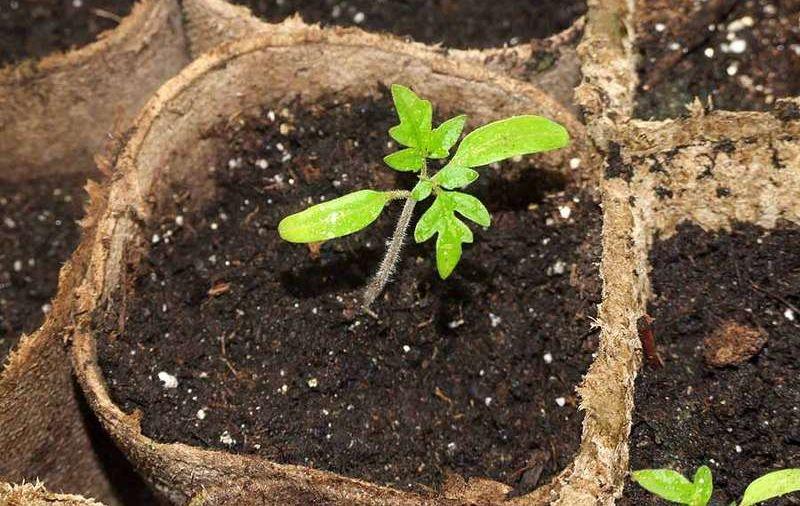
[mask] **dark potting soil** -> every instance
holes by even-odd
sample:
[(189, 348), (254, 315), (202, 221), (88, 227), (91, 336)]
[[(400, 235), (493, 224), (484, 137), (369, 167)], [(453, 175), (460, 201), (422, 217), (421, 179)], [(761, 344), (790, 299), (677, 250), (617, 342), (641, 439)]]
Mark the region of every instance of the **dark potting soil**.
[(411, 38), (424, 43), (442, 43), (445, 47), (466, 48), (487, 48), (524, 43), (532, 39), (547, 37), (567, 28), (586, 11), (586, 0), (541, 0), (529, 2), (514, 0), (496, 0), (492, 2), (480, 0), (236, 0), (234, 3), (246, 5), (256, 14), (272, 22), (279, 22), (297, 13), (307, 22), (343, 26), (359, 26), (370, 31), (387, 32)]
[(0, 0), (0, 66), (20, 61), (29, 58), (40, 58), (52, 53), (86, 45), (96, 40), (97, 36), (102, 32), (116, 27), (122, 17), (126, 16), (131, 10), (134, 0)]
[(77, 244), (79, 237), (79, 227), (77, 223), (83, 212), (85, 176), (72, 176), (55, 179), (44, 179), (12, 184), (0, 183), (0, 363), (24, 333), (30, 333), (39, 327), (50, 308), (50, 301), (56, 292), (59, 270)]
[(637, 99), (636, 112), (637, 117), (662, 119), (683, 115), (687, 112), (684, 106), (698, 96), (704, 102), (710, 95), (717, 109), (738, 110), (768, 110), (776, 98), (800, 95), (800, 0), (638, 0), (637, 28), (638, 46), (642, 56), (639, 72), (642, 85)]
[[(696, 226), (683, 225), (674, 237), (657, 242), (651, 254), (653, 298), (648, 312), (655, 318), (655, 337), (666, 365), (660, 369), (644, 367), (637, 382), (631, 445), (631, 469), (669, 467), (690, 476), (699, 465), (708, 464), (713, 471), (717, 504), (728, 504), (740, 497), (749, 482), (770, 470), (800, 466), (800, 311), (800, 226), (789, 225), (770, 231), (751, 225), (737, 224), (731, 232), (705, 233)], [(704, 362), (705, 338), (722, 329), (734, 329), (733, 324), (765, 334), (768, 340), (761, 351), (738, 365), (713, 367)], [(655, 504), (659, 503), (635, 484), (627, 484), (625, 504)], [(742, 346), (742, 335), (737, 332), (728, 346)], [(797, 504), (796, 496), (793, 503), (786, 499), (769, 504)]]
[(302, 464), (396, 486), (436, 486), (447, 472), (492, 477), (528, 490), (569, 463), (579, 443), (581, 418), (574, 389), (591, 360), (597, 337), (590, 324), (601, 293), (598, 272), (601, 212), (589, 196), (563, 192), (565, 177), (533, 169), (528, 161), (487, 170), (469, 189), (487, 202), (495, 220), (488, 232), (474, 226), (475, 238), (452, 277), (444, 282), (436, 275), (433, 243), (407, 244), (396, 278), (374, 308), (378, 319), (359, 313), (359, 296), (379, 262), (401, 206), (391, 208), (375, 224), (362, 232), (323, 244), (319, 250), (281, 241), (276, 232), (279, 219), (308, 205), (365, 187), (384, 189), (410, 186), (408, 178), (381, 165), (381, 158), (391, 150), (386, 132), (396, 121), (387, 96), (379, 100), (361, 99), (345, 104), (326, 101), (312, 108), (264, 112), (256, 118), (217, 129), (229, 148), (221, 153), (212, 174), (219, 188), (215, 199), (195, 213), (185, 191), (174, 190), (174, 211), (150, 226), (151, 250), (138, 270), (129, 274), (132, 288), (121, 314), (107, 314), (97, 325), (99, 360), (114, 399), (127, 411), (142, 410), (142, 431), (152, 438), (263, 456), (280, 462)]

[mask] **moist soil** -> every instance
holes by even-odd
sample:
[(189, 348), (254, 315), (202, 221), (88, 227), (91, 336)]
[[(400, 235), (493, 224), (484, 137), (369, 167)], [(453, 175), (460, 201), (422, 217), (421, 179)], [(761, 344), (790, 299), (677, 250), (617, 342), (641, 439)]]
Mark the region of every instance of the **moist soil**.
[(697, 96), (705, 103), (709, 96), (717, 109), (736, 110), (768, 110), (777, 98), (800, 95), (800, 0), (637, 0), (637, 42), (641, 57), (639, 72), (641, 85), (637, 99), (636, 117), (662, 119), (686, 114), (685, 105)]
[(388, 96), (340, 103), (328, 98), (313, 107), (266, 111), (254, 118), (218, 127), (214, 133), (227, 145), (210, 173), (218, 188), (212, 201), (199, 205), (178, 187), (160, 221), (148, 224), (149, 253), (127, 279), (131, 288), (96, 321), (99, 361), (114, 400), (126, 411), (142, 410), (142, 433), (157, 440), (259, 455), (280, 462), (311, 466), (371, 481), (419, 490), (437, 486), (447, 473), (495, 478), (526, 491), (569, 464), (579, 444), (581, 419), (574, 390), (591, 361), (598, 336), (590, 326), (601, 292), (598, 272), (601, 211), (589, 196), (565, 191), (566, 177), (534, 169), (529, 160), (486, 169), (469, 190), (487, 202), (494, 219), (488, 232), (475, 225), (475, 243), (465, 248), (462, 262), (447, 282), (436, 275), (433, 243), (407, 244), (395, 279), (374, 306), (377, 318), (359, 312), (360, 293), (377, 267), (401, 206), (396, 205), (367, 230), (311, 248), (281, 241), (276, 232), (279, 219), (308, 205), (365, 187), (384, 189), (410, 187), (410, 179), (381, 165), (381, 158), (393, 150), (385, 131), (396, 122)]
[[(731, 232), (705, 233), (695, 225), (683, 225), (673, 237), (656, 242), (651, 254), (653, 298), (648, 311), (655, 320), (655, 337), (665, 364), (660, 370), (645, 366), (637, 380), (633, 426), (631, 436), (631, 469), (669, 467), (690, 476), (699, 465), (708, 464), (714, 473), (716, 504), (728, 504), (740, 497), (749, 482), (770, 470), (800, 466), (800, 311), (800, 226), (784, 224), (771, 232), (753, 225), (737, 224)], [(703, 359), (710, 346), (719, 346), (718, 329), (749, 328), (767, 335), (767, 343), (736, 366), (712, 367)], [(628, 483), (623, 504), (655, 504), (659, 503), (634, 484)], [(735, 332), (727, 345), (747, 347), (743, 332)], [(769, 504), (798, 504), (785, 499)]]
[(56, 293), (59, 270), (77, 244), (79, 237), (79, 227), (77, 221), (83, 214), (85, 176), (46, 178), (18, 183), (0, 183), (0, 284), (0, 363), (24, 333), (31, 333), (39, 327), (50, 308), (50, 300)]
[(28, 58), (40, 58), (52, 53), (83, 46), (95, 41), (100, 33), (116, 27), (121, 19), (131, 11), (134, 0), (0, 0), (0, 66), (15, 63)]
[(487, 48), (524, 43), (532, 39), (548, 37), (567, 28), (580, 16), (586, 12), (586, 0), (540, 0), (533, 2), (521, 2), (517, 0), (497, 0), (490, 2), (482, 0), (236, 0), (235, 3), (246, 5), (257, 15), (271, 22), (279, 22), (294, 14), (299, 14), (306, 22), (343, 26), (358, 26), (370, 31), (387, 32), (402, 36), (408, 36), (417, 41), (457, 48)]

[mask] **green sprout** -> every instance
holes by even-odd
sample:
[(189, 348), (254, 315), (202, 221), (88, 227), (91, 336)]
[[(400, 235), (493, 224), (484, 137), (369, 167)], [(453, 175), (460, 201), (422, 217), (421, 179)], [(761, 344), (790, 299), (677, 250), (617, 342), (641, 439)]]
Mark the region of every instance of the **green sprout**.
[[(706, 466), (701, 466), (690, 481), (678, 472), (668, 469), (649, 469), (636, 471), (632, 473), (633, 480), (650, 492), (659, 497), (671, 502), (691, 506), (706, 506), (710, 501), (713, 490), (713, 482), (711, 470)], [(745, 490), (742, 500), (738, 506), (751, 506), (793, 492), (800, 491), (800, 468), (794, 468), (775, 471), (768, 473), (753, 481)], [(735, 501), (730, 506), (737, 506)]]
[(490, 123), (474, 130), (464, 137), (450, 160), (436, 173), (429, 172), (428, 159), (446, 159), (461, 136), (466, 120), (464, 115), (454, 117), (433, 128), (432, 123), (433, 110), (431, 102), (420, 98), (408, 88), (400, 85), (392, 85), (391, 92), (400, 123), (389, 130), (389, 136), (404, 148), (385, 157), (383, 162), (396, 171), (417, 173), (418, 181), (411, 191), (403, 190), (380, 191), (368, 189), (356, 191), (336, 199), (313, 206), (283, 219), (278, 226), (279, 234), (284, 240), (295, 243), (315, 243), (347, 235), (361, 230), (376, 220), (388, 203), (397, 200), (406, 201), (378, 271), (364, 292), (364, 306), (367, 310), (384, 288), (395, 269), (415, 205), (433, 195), (433, 203), (418, 220), (414, 232), (415, 242), (422, 243), (436, 235), (436, 260), (438, 273), (442, 279), (448, 278), (462, 257), (462, 244), (474, 242), (472, 231), (461, 218), (465, 218), (483, 227), (491, 226), (491, 216), (482, 202), (470, 194), (458, 191), (475, 181), (479, 175), (475, 168), (518, 156), (562, 148), (568, 144), (569, 136), (564, 127), (546, 118), (532, 115), (516, 116)]

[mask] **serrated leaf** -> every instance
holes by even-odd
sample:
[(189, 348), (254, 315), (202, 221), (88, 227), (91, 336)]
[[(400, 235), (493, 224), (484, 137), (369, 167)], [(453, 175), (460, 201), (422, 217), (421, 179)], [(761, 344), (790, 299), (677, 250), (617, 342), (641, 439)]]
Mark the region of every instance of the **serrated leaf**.
[(479, 175), (477, 171), (466, 167), (453, 164), (452, 161), (434, 175), (431, 179), (446, 189), (464, 188), (477, 179)]
[(418, 202), (424, 200), (431, 194), (433, 185), (428, 181), (419, 181), (413, 189), (411, 193), (412, 197)]
[(431, 238), (434, 234), (438, 234), (436, 246), (437, 269), (441, 278), (446, 279), (452, 272), (459, 261), (462, 253), (462, 244), (473, 242), (473, 234), (469, 227), (454, 214), (456, 204), (451, 192), (440, 192), (431, 207), (422, 216), (416, 226), (414, 234), (416, 242), (423, 242)]
[(465, 217), (484, 227), (490, 226), (491, 222), (491, 215), (481, 201), (473, 196), (465, 193), (455, 192), (448, 192), (454, 203), (455, 210)]
[(800, 468), (792, 468), (771, 472), (753, 481), (746, 489), (740, 506), (751, 506), (767, 500), (781, 496), (790, 493), (800, 491)]
[(694, 484), (678, 472), (667, 469), (646, 469), (632, 472), (632, 476), (633, 480), (650, 492), (666, 500), (690, 506), (695, 488)]
[(430, 158), (439, 159), (449, 157), (451, 147), (458, 141), (466, 121), (466, 115), (460, 115), (444, 122), (432, 131), (429, 141), (428, 150)]
[(510, 118), (490, 123), (471, 132), (463, 139), (451, 163), (467, 167), (475, 167), (485, 165), (513, 157), (556, 149), (566, 146), (570, 140), (565, 127), (546, 118), (532, 115), (524, 115)]
[(711, 469), (707, 466), (704, 465), (697, 469), (694, 475), (693, 480), (694, 491), (692, 496), (691, 505), (694, 506), (703, 506), (707, 505), (711, 498), (713, 491), (713, 479)]
[(286, 217), (279, 223), (278, 230), (280, 237), (287, 241), (297, 243), (306, 243), (323, 241), (357, 232), (372, 223), (381, 213), (385, 205), (390, 199), (388, 193), (370, 190), (360, 190), (327, 202), (310, 207), (298, 213)]
[(445, 199), (441, 199), (441, 195), (436, 198), (431, 206), (423, 214), (418, 221), (415, 227), (414, 234), (415, 241), (418, 243), (424, 242), (431, 238), (439, 229), (446, 218), (452, 212), (445, 203)]
[(391, 90), (394, 103), (400, 121), (399, 125), (390, 128), (389, 133), (392, 138), (402, 145), (427, 150), (432, 127), (432, 106), (429, 101), (421, 99), (412, 91), (404, 86), (393, 84)]
[(384, 162), (392, 168), (399, 171), (418, 171), (422, 169), (424, 163), (424, 159), (417, 148), (408, 148), (392, 153), (384, 158)]

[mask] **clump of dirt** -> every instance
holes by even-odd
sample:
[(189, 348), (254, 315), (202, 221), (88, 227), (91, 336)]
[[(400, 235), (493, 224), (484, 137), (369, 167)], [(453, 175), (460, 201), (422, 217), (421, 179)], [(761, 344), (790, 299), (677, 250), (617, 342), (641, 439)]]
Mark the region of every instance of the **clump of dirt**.
[(535, 169), (529, 161), (482, 169), (482, 177), (468, 189), (488, 203), (494, 224), (486, 232), (475, 225), (475, 244), (466, 247), (461, 264), (447, 282), (437, 278), (433, 243), (407, 244), (394, 281), (374, 306), (377, 319), (358, 311), (360, 293), (377, 267), (400, 207), (396, 206), (365, 231), (312, 248), (283, 242), (275, 232), (279, 219), (304, 207), (364, 187), (383, 189), (410, 187), (411, 179), (380, 164), (383, 156), (394, 150), (385, 131), (396, 122), (388, 97), (340, 102), (326, 99), (313, 107), (263, 111), (259, 116), (216, 129), (225, 144), (211, 173), (218, 190), (211, 203), (190, 202), (188, 193), (176, 187), (171, 204), (175, 209), (149, 225), (150, 251), (139, 267), (129, 273), (130, 291), (111, 306), (120, 312), (97, 315), (98, 358), (114, 400), (127, 411), (142, 410), (142, 432), (153, 439), (254, 454), (285, 463), (307, 465), (377, 482), (416, 488), (438, 485), (448, 472), (499, 479), (527, 490), (569, 464), (579, 444), (581, 421), (575, 389), (592, 358), (598, 338), (590, 323), (601, 294), (598, 270), (602, 211), (589, 195), (565, 189), (565, 177)]
[[(651, 253), (653, 298), (648, 311), (655, 319), (655, 335), (666, 363), (662, 369), (644, 368), (637, 382), (631, 444), (631, 469), (666, 467), (691, 475), (698, 466), (708, 464), (714, 472), (715, 498), (725, 505), (740, 497), (749, 482), (770, 470), (800, 466), (800, 349), (797, 338), (800, 325), (800, 226), (784, 223), (773, 231), (752, 225), (736, 224), (730, 232), (707, 233), (695, 225), (684, 225), (669, 239), (657, 241)], [(705, 363), (703, 339), (733, 325), (740, 329), (759, 329), (767, 335), (763, 348), (752, 346), (743, 362), (720, 368)], [(628, 483), (623, 504), (659, 504), (655, 499), (636, 485)]]
[(543, 38), (568, 28), (575, 20), (586, 12), (586, 0), (542, 0), (534, 2), (520, 2), (516, 0), (499, 0), (489, 3), (482, 0), (235, 0), (235, 3), (246, 5), (256, 14), (271, 22), (279, 22), (294, 14), (299, 14), (306, 22), (343, 26), (358, 26), (371, 31), (391, 33), (412, 38), (417, 41), (457, 48), (488, 48), (525, 43), (535, 38)]
[(67, 178), (49, 178), (18, 183), (3, 183), (0, 187), (0, 281), (0, 363), (24, 333), (30, 333), (39, 327), (50, 308), (50, 301), (56, 292), (59, 270), (77, 244), (79, 237), (79, 228), (77, 221), (83, 214), (85, 177), (76, 176)]
[(636, 117), (662, 119), (685, 115), (685, 106), (696, 96), (705, 102), (710, 96), (716, 108), (731, 110), (768, 110), (777, 98), (800, 95), (800, 2), (795, 0), (637, 0), (637, 43), (642, 56), (639, 74), (642, 85), (637, 98)]
[(761, 329), (743, 325), (734, 321), (722, 322), (703, 342), (705, 363), (715, 367), (723, 367), (742, 363), (759, 353), (767, 341), (767, 334)]
[(86, 45), (94, 41), (101, 32), (116, 27), (122, 18), (130, 13), (134, 0), (0, 0), (0, 65), (15, 63), (28, 58), (40, 58), (49, 54)]

